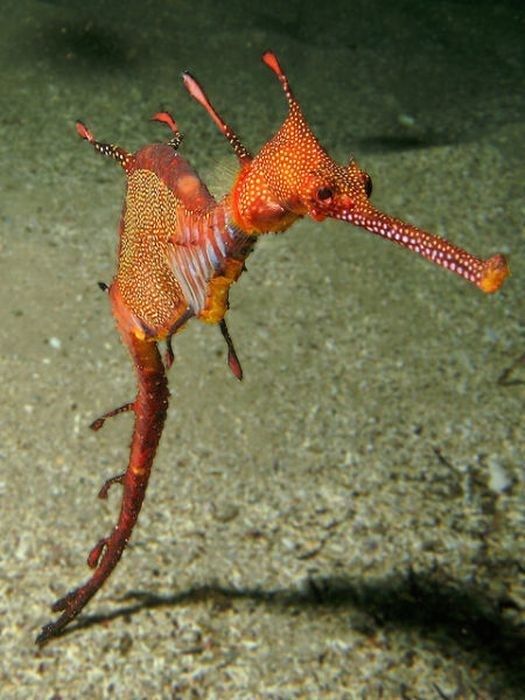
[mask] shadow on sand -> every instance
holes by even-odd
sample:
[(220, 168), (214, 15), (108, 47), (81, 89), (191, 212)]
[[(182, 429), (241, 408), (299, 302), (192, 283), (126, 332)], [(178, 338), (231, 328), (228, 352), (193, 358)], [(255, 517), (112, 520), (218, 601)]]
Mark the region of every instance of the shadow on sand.
[[(127, 594), (124, 599), (136, 601), (107, 613), (83, 617), (64, 632), (64, 636), (121, 617), (130, 617), (143, 610), (197, 604), (207, 601), (216, 601), (223, 606), (237, 600), (245, 599), (281, 612), (285, 616), (293, 610), (348, 611), (349, 628), (371, 637), (381, 627), (387, 630), (407, 630), (414, 638), (414, 644), (420, 639), (430, 642), (448, 656), (457, 653), (467, 654), (471, 665), (484, 668), (497, 686), (520, 693), (525, 686), (525, 631), (510, 620), (514, 604), (508, 599), (493, 599), (476, 586), (452, 581), (442, 582), (437, 574), (417, 574), (409, 572), (403, 576), (397, 575), (364, 583), (356, 578), (332, 577), (308, 579), (302, 589), (279, 589), (271, 590), (230, 588), (217, 585), (206, 585), (175, 594), (161, 596), (146, 592), (134, 591)], [(357, 618), (355, 626), (352, 620), (352, 610)]]

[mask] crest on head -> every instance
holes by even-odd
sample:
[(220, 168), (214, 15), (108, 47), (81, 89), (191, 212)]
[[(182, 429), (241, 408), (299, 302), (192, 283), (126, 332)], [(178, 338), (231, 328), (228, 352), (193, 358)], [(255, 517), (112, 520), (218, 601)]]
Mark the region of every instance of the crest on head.
[(256, 164), (282, 205), (299, 215), (308, 215), (320, 222), (326, 217), (343, 218), (358, 202), (363, 206), (367, 202), (372, 190), (371, 178), (352, 159), (347, 166), (338, 165), (328, 154), (310, 128), (290, 87), (289, 82), (275, 54), (267, 52), (262, 55), (263, 62), (275, 73), (284, 91), (288, 104), (288, 115), (275, 135), (256, 156)]
[(353, 160), (346, 167), (336, 164), (321, 145), (305, 120), (302, 110), (292, 91), (287, 77), (274, 53), (266, 51), (261, 59), (276, 75), (284, 91), (288, 104), (288, 115), (275, 135), (253, 156), (246, 149), (234, 131), (224, 120), (213, 106), (200, 84), (188, 73), (183, 73), (183, 82), (189, 93), (201, 104), (230, 143), (242, 167), (230, 194), (233, 217), (236, 224), (244, 232), (253, 234), (284, 231), (299, 217), (308, 215), (318, 221), (331, 217), (345, 219), (357, 200), (364, 206), (371, 192), (371, 179)]

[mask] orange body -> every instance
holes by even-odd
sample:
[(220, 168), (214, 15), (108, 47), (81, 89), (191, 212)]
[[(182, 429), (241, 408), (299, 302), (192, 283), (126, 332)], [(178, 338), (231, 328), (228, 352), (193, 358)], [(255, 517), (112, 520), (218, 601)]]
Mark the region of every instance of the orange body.
[[(80, 121), (76, 131), (100, 152), (119, 161), (127, 174), (127, 191), (121, 220), (117, 272), (108, 292), (121, 337), (129, 349), (139, 383), (136, 399), (106, 414), (91, 425), (97, 431), (107, 417), (131, 410), (136, 414), (128, 466), (124, 473), (107, 480), (99, 494), (104, 499), (112, 483), (123, 484), (123, 497), (118, 521), (112, 533), (98, 542), (88, 556), (88, 564), (95, 571), (89, 580), (55, 603), (52, 610), (61, 612), (60, 618), (44, 627), (36, 642), (43, 644), (73, 620), (114, 570), (136, 523), (166, 416), (169, 394), (165, 370), (172, 362), (171, 338), (192, 316), (219, 325), (228, 347), (228, 362), (235, 376), (242, 379), (242, 371), (225, 323), (230, 285), (239, 278), (258, 234), (286, 231), (300, 217), (307, 216), (319, 222), (328, 217), (355, 224), (414, 252), (468, 280), (485, 292), (496, 292), (508, 274), (508, 266), (502, 254), (483, 260), (443, 239), (377, 210), (370, 201), (372, 186), (370, 177), (353, 159), (345, 166), (335, 163), (311, 132), (275, 55), (267, 51), (262, 59), (278, 78), (287, 97), (289, 112), (281, 128), (253, 157), (228, 125), (219, 115), (196, 80), (186, 73), (183, 78), (186, 89), (203, 106), (233, 148), (241, 166), (230, 191), (217, 203), (190, 165), (177, 152), (182, 137), (173, 118), (163, 111), (153, 118), (167, 125), (174, 134), (168, 144), (146, 146), (133, 155), (118, 147), (98, 142)], [(164, 364), (158, 349), (158, 341), (166, 341), (168, 349)]]

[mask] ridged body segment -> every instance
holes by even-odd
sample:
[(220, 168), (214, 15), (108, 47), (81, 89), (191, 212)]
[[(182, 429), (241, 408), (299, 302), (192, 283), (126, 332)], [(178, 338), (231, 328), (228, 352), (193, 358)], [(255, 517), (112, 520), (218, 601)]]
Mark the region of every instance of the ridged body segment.
[(238, 278), (244, 268), (244, 261), (253, 248), (256, 239), (241, 233), (232, 222), (228, 197), (218, 205), (203, 213), (189, 212), (183, 208), (178, 209), (177, 236), (170, 241), (169, 254), (170, 263), (184, 294), (193, 315), (206, 322), (217, 323), (223, 318), (227, 309), (229, 288)]

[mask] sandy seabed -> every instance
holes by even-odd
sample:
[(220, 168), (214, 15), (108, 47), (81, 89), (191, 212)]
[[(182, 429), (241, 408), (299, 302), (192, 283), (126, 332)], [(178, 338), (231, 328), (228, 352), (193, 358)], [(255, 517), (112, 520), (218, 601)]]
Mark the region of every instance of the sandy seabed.
[[(435, 3), (402, 2), (268, 3), (258, 12), (244, 2), (8, 2), (0, 25), (0, 281), (0, 371), (3, 398), (0, 416), (0, 521), (3, 538), (0, 568), (0, 695), (2, 699), (153, 698), (293, 699), (298, 698), (510, 699), (524, 697), (525, 516), (524, 462), (525, 331), (524, 322), (524, 13), (519, 2)], [(261, 240), (232, 296), (229, 323), (246, 374), (242, 385), (229, 375), (219, 332), (194, 322), (175, 341), (176, 362), (170, 373), (172, 403), (140, 523), (116, 573), (67, 634), (40, 650), (33, 643), (53, 600), (88, 576), (84, 557), (117, 517), (118, 487), (106, 503), (95, 499), (102, 482), (126, 465), (131, 419), (121, 416), (95, 435), (87, 427), (98, 414), (133, 397), (134, 376), (97, 281), (111, 281), (123, 184), (118, 168), (97, 158), (75, 134), (74, 119), (83, 118), (99, 137), (133, 150), (166, 134), (147, 119), (158, 109), (171, 109), (185, 133), (184, 154), (219, 189), (231, 162), (227, 145), (180, 85), (180, 71), (189, 67), (253, 151), (277, 129), (286, 111), (281, 90), (258, 56), (269, 47), (278, 53), (314, 131), (341, 162), (352, 153), (373, 177), (377, 205), (486, 257), (499, 251), (509, 254), (513, 274), (501, 292), (490, 297), (414, 256), (345, 224), (299, 222), (288, 235)]]

